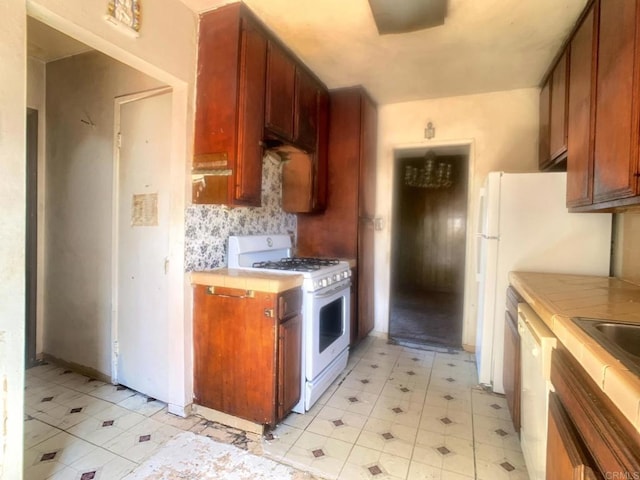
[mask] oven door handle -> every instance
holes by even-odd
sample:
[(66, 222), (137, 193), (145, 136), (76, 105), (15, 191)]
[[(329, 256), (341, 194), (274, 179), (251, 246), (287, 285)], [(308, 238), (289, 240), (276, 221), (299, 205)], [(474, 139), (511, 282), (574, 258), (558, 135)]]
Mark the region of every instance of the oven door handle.
[(336, 286), (330, 290), (326, 292), (320, 293), (314, 293), (314, 298), (321, 299), (329, 297), (334, 295), (338, 292), (345, 289), (351, 285), (351, 282), (349, 281)]

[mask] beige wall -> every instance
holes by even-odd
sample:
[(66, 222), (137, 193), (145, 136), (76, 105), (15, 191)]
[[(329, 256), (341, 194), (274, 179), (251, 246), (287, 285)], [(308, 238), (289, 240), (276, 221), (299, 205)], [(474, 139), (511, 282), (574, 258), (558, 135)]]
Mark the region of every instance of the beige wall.
[(614, 275), (634, 283), (640, 286), (640, 211), (616, 215), (614, 253)]
[(60, 359), (90, 368), (111, 377), (112, 239), (114, 98), (159, 87), (162, 83), (99, 52), (93, 51), (47, 64), (47, 147), (46, 198), (47, 216), (44, 234), (46, 255), (44, 291), (44, 352)]
[(192, 153), (194, 94), (196, 68), (197, 16), (179, 0), (158, 0), (145, 3), (142, 12), (141, 30), (138, 37), (125, 33), (105, 20), (107, 2), (100, 0), (27, 0), (28, 14), (48, 25), (172, 87), (172, 130), (169, 175), (171, 179), (169, 241), (169, 299), (170, 337), (175, 340), (170, 344), (169, 409), (172, 413), (184, 414), (192, 399), (192, 363), (190, 286), (184, 272), (184, 213), (190, 194), (188, 175)]
[[(470, 149), (470, 170), (465, 287), (465, 308), (463, 330), (463, 344), (471, 346), (475, 344), (475, 314), (476, 292), (473, 251), (479, 189), (487, 173), (498, 170), (509, 172), (529, 172), (537, 170), (538, 110), (539, 91), (535, 88), (386, 105), (379, 107), (378, 147), (377, 214), (384, 222), (384, 229), (377, 234), (375, 247), (376, 291), (376, 313), (375, 330), (388, 333), (390, 252), (391, 244), (392, 183), (394, 152), (406, 149), (424, 149), (437, 146), (464, 145)], [(436, 136), (431, 140), (424, 140), (424, 129), (430, 120), (436, 128)]]
[(103, 20), (107, 2), (101, 0), (19, 0), (0, 2), (0, 61), (3, 76), (0, 86), (0, 162), (2, 169), (0, 180), (0, 339), (0, 376), (4, 386), (0, 454), (0, 478), (20, 479), (22, 474), (22, 451), (24, 372), (24, 330), (25, 140), (27, 64), (26, 53), (26, 11), (41, 21), (161, 80), (174, 88), (171, 164), (172, 195), (175, 200), (172, 204), (171, 258), (176, 268), (170, 272), (171, 292), (171, 318), (180, 319), (171, 331), (174, 364), (170, 373), (170, 383), (178, 386), (174, 402), (178, 407), (191, 400), (191, 330), (189, 308), (183, 296), (188, 289), (182, 267), (184, 254), (184, 211), (188, 190), (187, 171), (192, 150), (193, 112), (193, 94), (195, 71), (197, 16), (177, 0), (156, 0), (145, 3), (141, 33), (138, 40), (122, 34)]
[(26, 15), (24, 1), (2, 1), (0, 5), (0, 64), (2, 68), (2, 79), (0, 83), (0, 163), (2, 170), (0, 177), (0, 286), (0, 381), (2, 388), (0, 411), (2, 418), (2, 428), (0, 432), (0, 478), (17, 479), (22, 478), (24, 363), (24, 291), (25, 193), (26, 60)]

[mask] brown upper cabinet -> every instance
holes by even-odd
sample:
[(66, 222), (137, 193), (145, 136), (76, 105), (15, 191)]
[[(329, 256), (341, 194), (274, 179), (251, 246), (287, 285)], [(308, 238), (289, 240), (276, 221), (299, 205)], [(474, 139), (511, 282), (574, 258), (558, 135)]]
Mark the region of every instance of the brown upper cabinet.
[(298, 63), (275, 41), (269, 41), (266, 87), (266, 100), (265, 127), (267, 136), (280, 140), (297, 147), (307, 152), (313, 153), (316, 149), (318, 124), (318, 97), (324, 86), (311, 75), (303, 66)]
[(273, 148), (282, 145), (291, 146), (308, 155), (297, 168), (306, 170), (311, 177), (301, 177), (300, 181), (289, 175), (290, 182), (283, 185), (283, 193), (289, 200), (290, 211), (299, 212), (320, 211), (324, 206), (326, 177), (327, 89), (297, 58), (270, 33), (243, 3), (235, 3), (201, 14), (198, 47), (198, 69), (196, 89), (196, 113), (192, 189), (194, 203), (214, 203), (242, 206), (261, 206), (262, 161), (265, 148)]
[(296, 76), (296, 68), (294, 60), (274, 41), (269, 41), (268, 52), (268, 60), (266, 86), (265, 128), (285, 140), (292, 140), (294, 127), (294, 91)]
[(564, 169), (564, 165), (567, 155), (567, 85), (569, 77), (567, 65), (569, 58), (569, 51), (567, 48), (561, 56), (548, 77), (542, 88), (540, 98), (540, 133), (539, 156), (539, 170), (551, 170)]
[(567, 178), (567, 206), (573, 211), (615, 211), (640, 203), (640, 148), (640, 30), (640, 0), (596, 0), (588, 5), (570, 39), (568, 105)]
[(261, 201), (262, 158), (263, 154), (261, 143), (264, 125), (265, 79), (267, 52), (267, 35), (242, 3), (225, 6), (201, 16), (198, 50), (198, 64), (193, 171), (193, 202), (198, 203), (222, 203), (232, 205), (244, 205), (259, 206)]
[[(638, 55), (640, 26), (638, 0), (607, 0), (600, 2), (598, 53), (598, 63), (596, 83), (593, 203), (599, 204), (638, 196), (638, 156), (640, 100), (640, 68)], [(640, 199), (634, 198), (632, 203), (637, 203)]]
[(298, 67), (296, 70), (294, 126), (294, 132), (293, 143), (308, 151), (315, 151), (317, 141), (318, 119), (318, 97), (323, 87), (315, 79), (312, 75), (302, 68)]
[(571, 54), (569, 66), (570, 71), (568, 117), (568, 147), (567, 168), (567, 204), (569, 208), (592, 204), (593, 168), (593, 110), (595, 94), (596, 57), (593, 53), (597, 47), (596, 42), (597, 20), (596, 9), (592, 5), (580, 23), (570, 43)]

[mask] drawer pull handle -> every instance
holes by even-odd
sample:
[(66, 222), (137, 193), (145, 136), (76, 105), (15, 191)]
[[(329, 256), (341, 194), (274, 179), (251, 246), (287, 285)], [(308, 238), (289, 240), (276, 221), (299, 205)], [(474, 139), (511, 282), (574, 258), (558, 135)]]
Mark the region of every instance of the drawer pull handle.
[(214, 286), (209, 286), (207, 290), (207, 294), (227, 298), (236, 298), (240, 299), (249, 298), (255, 298), (255, 290), (246, 290), (243, 294), (237, 295), (233, 295), (225, 293), (217, 293)]

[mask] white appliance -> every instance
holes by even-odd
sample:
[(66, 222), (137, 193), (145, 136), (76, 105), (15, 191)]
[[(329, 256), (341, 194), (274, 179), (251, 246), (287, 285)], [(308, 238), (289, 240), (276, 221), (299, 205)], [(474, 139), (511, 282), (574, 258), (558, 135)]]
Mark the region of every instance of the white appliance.
[(476, 356), (479, 382), (492, 387), (494, 392), (503, 393), (503, 358), (506, 293), (509, 271), (523, 271), (596, 275), (609, 276), (612, 214), (568, 213), (566, 206), (566, 173), (516, 173), (490, 172), (480, 194), (479, 226), (477, 236), (477, 313)]
[(518, 329), (521, 339), (521, 445), (530, 480), (545, 480), (546, 474), (548, 407), (550, 386), (551, 354), (557, 343), (556, 337), (532, 309), (527, 304), (518, 304)]
[(301, 399), (292, 410), (298, 413), (307, 412), (324, 392), (346, 367), (348, 359), (348, 350), (350, 338), (350, 301), (351, 271), (348, 263), (337, 259), (291, 257), (292, 244), (289, 235), (252, 235), (248, 236), (230, 236), (228, 243), (228, 268), (256, 269), (303, 275), (303, 313), (302, 332)]

